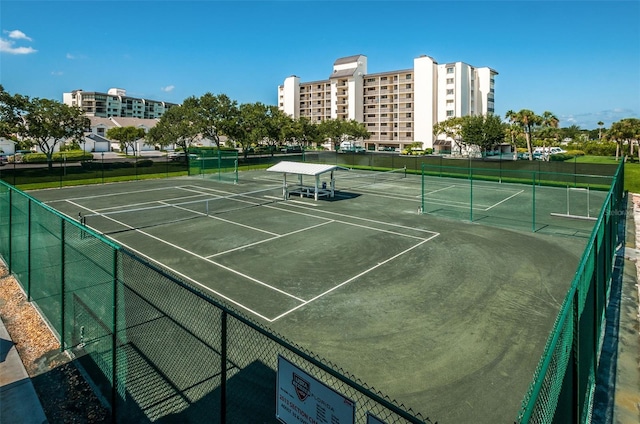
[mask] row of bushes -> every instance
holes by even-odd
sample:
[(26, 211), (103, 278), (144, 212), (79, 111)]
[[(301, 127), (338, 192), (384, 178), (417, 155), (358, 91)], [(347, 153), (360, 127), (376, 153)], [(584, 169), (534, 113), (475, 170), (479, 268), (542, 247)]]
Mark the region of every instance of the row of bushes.
[[(65, 152), (59, 152), (53, 153), (52, 158), (53, 162), (75, 162), (80, 161), (89, 160), (93, 159), (93, 154), (80, 151), (67, 151)], [(27, 154), (22, 154), (21, 159), (23, 163), (47, 163), (47, 156), (43, 153), (25, 153)]]
[(112, 169), (131, 168), (138, 167), (152, 167), (154, 163), (151, 159), (142, 159), (134, 162), (126, 162), (122, 161), (116, 162), (88, 161), (82, 162), (81, 165), (85, 170), (99, 170), (103, 169), (107, 170)]

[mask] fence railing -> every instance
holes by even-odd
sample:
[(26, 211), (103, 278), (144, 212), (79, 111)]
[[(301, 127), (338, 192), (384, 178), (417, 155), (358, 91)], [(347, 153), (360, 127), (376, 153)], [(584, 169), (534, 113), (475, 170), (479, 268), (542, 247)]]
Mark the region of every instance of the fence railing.
[(108, 400), (115, 422), (149, 422), (166, 419), (182, 422), (253, 422), (276, 423), (276, 382), (278, 357), (282, 357), (356, 404), (355, 422), (365, 424), (369, 413), (389, 423), (427, 423), (432, 421), (394, 401), (342, 369), (285, 339), (224, 304), (106, 239), (99, 234), (0, 180), (0, 256), (26, 292), (29, 300), (37, 305), (61, 342), (61, 348), (73, 354), (91, 377), (103, 398)]
[(624, 188), (624, 163), (620, 163), (603, 207), (594, 227), (589, 241), (584, 251), (576, 273), (547, 342), (546, 346), (524, 399), (518, 417), (519, 423), (590, 423), (591, 418), (595, 380), (604, 328), (605, 312), (609, 297), (620, 224), (625, 219)]

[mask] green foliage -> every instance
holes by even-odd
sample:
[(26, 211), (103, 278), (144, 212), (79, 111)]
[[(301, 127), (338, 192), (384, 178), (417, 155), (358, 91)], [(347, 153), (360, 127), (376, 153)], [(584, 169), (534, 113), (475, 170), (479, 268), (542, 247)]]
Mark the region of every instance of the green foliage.
[(153, 160), (149, 159), (143, 159), (136, 161), (136, 166), (139, 167), (152, 167), (154, 164)]
[[(70, 151), (57, 152), (52, 154), (52, 162), (75, 162), (93, 159), (93, 154), (84, 152), (81, 150), (74, 150)], [(22, 156), (22, 163), (47, 163), (47, 155), (43, 153), (27, 153)]]
[(553, 154), (548, 156), (550, 161), (564, 161), (575, 158), (574, 157), (574, 156), (570, 154), (566, 153), (559, 153), (557, 154)]
[(607, 141), (603, 142), (594, 141), (584, 144), (583, 149), (582, 149), (586, 155), (605, 156), (616, 156), (616, 143), (608, 142)]

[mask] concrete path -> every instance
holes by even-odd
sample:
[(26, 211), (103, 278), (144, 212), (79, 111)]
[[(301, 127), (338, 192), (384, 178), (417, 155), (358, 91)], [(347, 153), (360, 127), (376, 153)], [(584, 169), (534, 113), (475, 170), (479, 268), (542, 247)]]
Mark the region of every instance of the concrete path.
[(0, 423), (25, 424), (39, 424), (48, 422), (32, 383), (24, 367), (16, 349), (4, 325), (0, 319)]

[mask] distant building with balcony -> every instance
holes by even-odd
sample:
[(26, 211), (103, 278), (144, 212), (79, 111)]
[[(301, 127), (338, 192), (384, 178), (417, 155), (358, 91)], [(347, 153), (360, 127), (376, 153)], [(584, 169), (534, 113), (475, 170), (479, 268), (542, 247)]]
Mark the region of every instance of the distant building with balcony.
[(294, 118), (306, 117), (316, 124), (327, 119), (355, 120), (363, 123), (372, 137), (364, 143), (369, 150), (391, 148), (402, 149), (415, 142), (420, 142), (424, 148), (433, 148), (444, 151), (451, 151), (452, 140), (436, 140), (433, 131), (434, 125), (449, 118), (470, 115), (483, 115), (494, 112), (494, 77), (499, 73), (488, 67), (477, 68), (462, 62), (439, 64), (428, 56), (415, 57), (413, 68), (372, 74), (367, 74), (367, 57), (361, 54), (338, 59), (334, 62), (333, 71), (327, 80), (303, 82), (295, 75), (288, 77), (278, 88), (278, 108)]
[(117, 88), (110, 88), (107, 93), (97, 92), (86, 92), (82, 90), (76, 90), (67, 93), (63, 93), (63, 103), (72, 106), (76, 106), (82, 109), (87, 116), (104, 117), (104, 118), (115, 117), (122, 117), (146, 119), (154, 119), (159, 118), (170, 108), (179, 104), (160, 101), (131, 97), (126, 95), (126, 90)]

